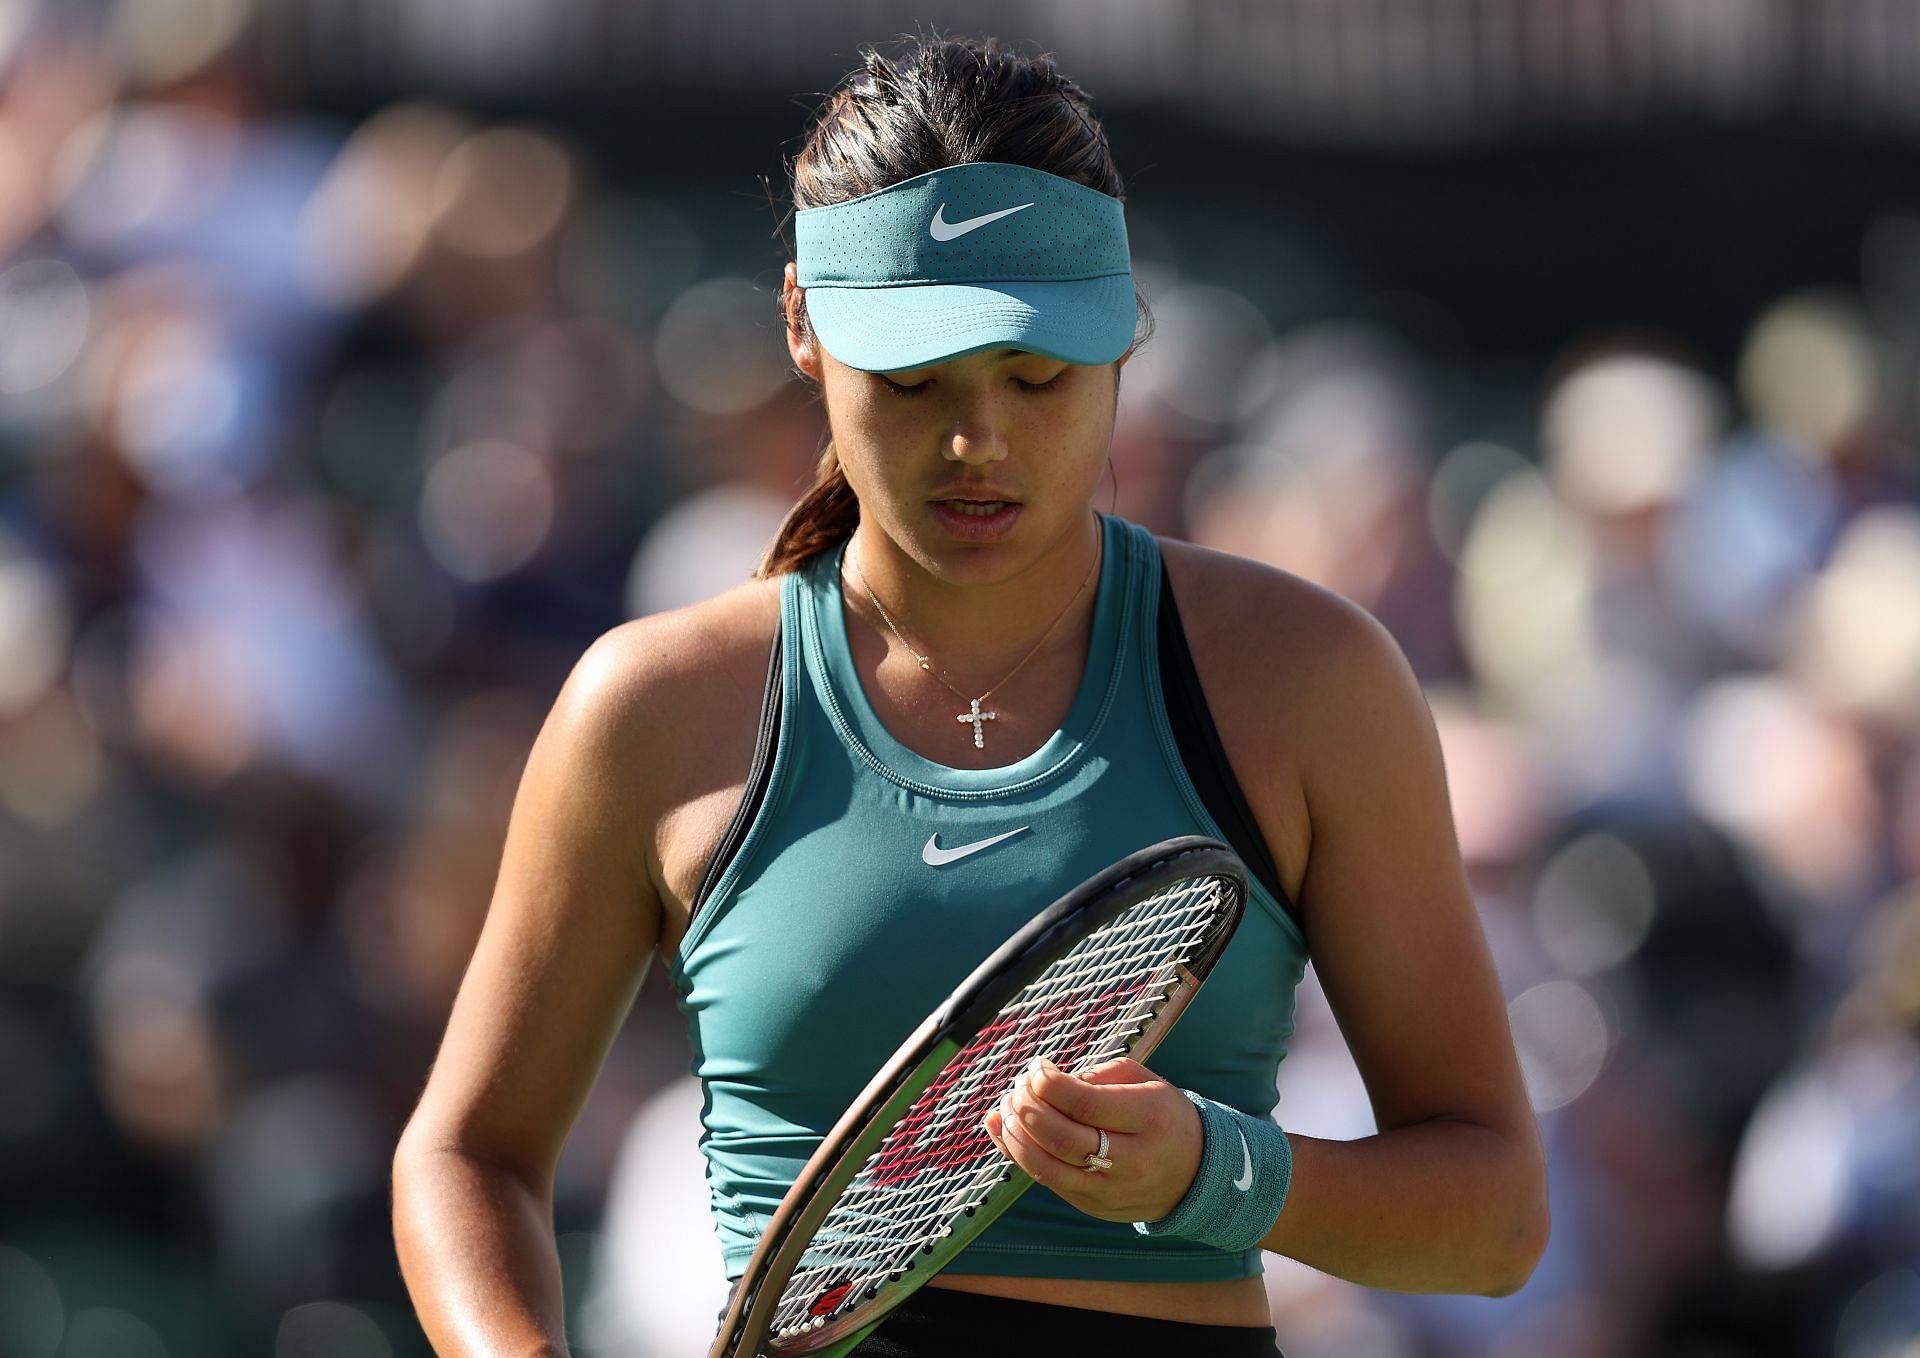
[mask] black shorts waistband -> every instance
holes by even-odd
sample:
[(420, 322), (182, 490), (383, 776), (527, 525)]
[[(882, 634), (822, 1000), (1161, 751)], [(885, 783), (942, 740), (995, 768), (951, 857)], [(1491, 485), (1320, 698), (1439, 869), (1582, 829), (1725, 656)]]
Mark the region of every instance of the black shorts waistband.
[(1005, 1358), (1056, 1358), (1069, 1353), (1098, 1353), (1103, 1358), (1167, 1358), (1282, 1358), (1274, 1328), (1185, 1323), (924, 1286), (905, 1300), (870, 1337), (853, 1350), (849, 1358), (974, 1358), (989, 1351)]

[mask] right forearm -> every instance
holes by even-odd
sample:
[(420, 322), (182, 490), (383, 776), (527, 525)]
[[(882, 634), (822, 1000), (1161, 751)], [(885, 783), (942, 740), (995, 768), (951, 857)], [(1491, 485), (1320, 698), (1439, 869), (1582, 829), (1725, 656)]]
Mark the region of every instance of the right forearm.
[(549, 1203), (509, 1171), (448, 1151), (404, 1153), (394, 1161), (393, 1198), (395, 1240), (402, 1272), (421, 1324), (439, 1358), (565, 1358), (563, 1295)]

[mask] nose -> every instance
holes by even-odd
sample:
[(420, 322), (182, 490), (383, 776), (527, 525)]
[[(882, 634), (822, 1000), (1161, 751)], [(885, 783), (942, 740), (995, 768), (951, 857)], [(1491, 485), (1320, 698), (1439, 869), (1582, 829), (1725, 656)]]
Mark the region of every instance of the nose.
[(1003, 417), (992, 398), (982, 397), (957, 416), (946, 437), (942, 451), (945, 459), (969, 465), (984, 465), (1004, 459), (1008, 453)]

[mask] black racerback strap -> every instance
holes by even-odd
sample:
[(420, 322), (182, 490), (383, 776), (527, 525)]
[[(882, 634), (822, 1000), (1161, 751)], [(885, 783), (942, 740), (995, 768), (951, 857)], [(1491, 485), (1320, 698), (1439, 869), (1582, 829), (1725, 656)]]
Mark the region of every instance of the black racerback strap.
[(735, 855), (757, 815), (770, 783), (781, 722), (783, 637), (780, 625), (776, 623), (769, 660), (754, 754), (742, 799), (723, 833), (723, 838), (710, 860), (688, 912), (689, 923), (695, 917)]
[(1271, 855), (1222, 744), (1196, 670), (1163, 559), (1158, 612), (1158, 658), (1164, 705), (1183, 763), (1205, 807), (1254, 876), (1305, 932), (1301, 912), (1284, 890)]

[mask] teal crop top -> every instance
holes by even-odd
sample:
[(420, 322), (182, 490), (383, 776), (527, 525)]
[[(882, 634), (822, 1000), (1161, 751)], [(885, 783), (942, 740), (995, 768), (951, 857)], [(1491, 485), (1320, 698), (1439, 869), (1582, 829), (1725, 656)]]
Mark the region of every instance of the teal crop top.
[[(1276, 1104), (1275, 1076), (1293, 1030), (1295, 990), (1307, 961), (1305, 937), (1273, 878), (1264, 845), (1249, 844), (1245, 815), (1229, 836), (1197, 789), (1194, 736), (1178, 737), (1161, 688), (1168, 610), (1158, 546), (1146, 528), (1104, 515), (1105, 544), (1085, 673), (1061, 728), (1028, 757), (999, 768), (966, 771), (937, 764), (906, 748), (880, 724), (851, 663), (839, 582), (844, 543), (786, 576), (762, 737), (747, 797), (721, 845), (670, 970), (706, 1096), (701, 1141), (727, 1276), (738, 1277), (783, 1194), (827, 1130), (896, 1047), (975, 965), (1036, 911), (1125, 853), (1170, 836), (1199, 832), (1232, 842), (1257, 870), (1244, 922), (1205, 987), (1148, 1064), (1169, 1082), (1265, 1117)], [(1259, 1274), (1262, 1251), (1232, 1252), (1136, 1233), (1128, 1223), (1097, 1220), (1036, 1185), (949, 1266), (958, 1273), (1143, 1281), (1219, 1281)], [(922, 851), (935, 834), (942, 848), (1007, 837), (957, 861), (930, 867)], [(1174, 705), (1200, 704), (1205, 735), (1213, 737), (1173, 613), (1172, 634), (1192, 690)], [(1215, 740), (1201, 786), (1225, 768)]]

